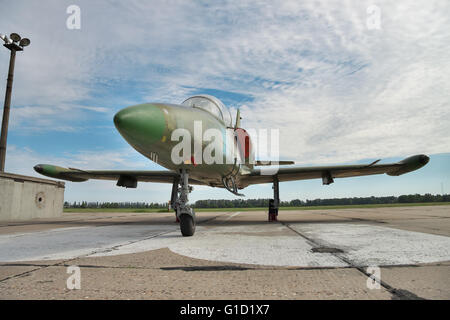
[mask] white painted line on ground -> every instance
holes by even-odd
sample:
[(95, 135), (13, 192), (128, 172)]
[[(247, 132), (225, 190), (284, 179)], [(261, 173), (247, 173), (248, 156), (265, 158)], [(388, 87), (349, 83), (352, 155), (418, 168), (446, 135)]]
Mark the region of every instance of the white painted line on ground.
[(237, 212), (233, 214), (226, 218), (225, 221), (228, 221), (234, 217), (240, 214), (242, 212)]

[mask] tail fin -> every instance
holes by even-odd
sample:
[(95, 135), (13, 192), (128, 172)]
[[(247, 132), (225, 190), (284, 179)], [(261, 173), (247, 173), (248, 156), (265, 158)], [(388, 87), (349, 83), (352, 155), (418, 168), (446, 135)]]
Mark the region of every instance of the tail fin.
[(240, 128), (240, 121), (242, 118), (240, 116), (240, 109), (238, 109), (237, 112), (236, 116), (236, 120), (234, 129)]

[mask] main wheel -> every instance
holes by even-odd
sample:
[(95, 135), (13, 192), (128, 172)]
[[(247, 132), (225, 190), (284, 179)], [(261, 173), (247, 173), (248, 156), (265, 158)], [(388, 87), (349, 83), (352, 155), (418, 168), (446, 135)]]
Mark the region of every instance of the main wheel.
[(180, 218), (180, 227), (182, 235), (186, 237), (189, 236), (193, 236), (195, 232), (195, 221), (193, 217), (191, 215), (187, 214), (181, 214), (179, 218)]

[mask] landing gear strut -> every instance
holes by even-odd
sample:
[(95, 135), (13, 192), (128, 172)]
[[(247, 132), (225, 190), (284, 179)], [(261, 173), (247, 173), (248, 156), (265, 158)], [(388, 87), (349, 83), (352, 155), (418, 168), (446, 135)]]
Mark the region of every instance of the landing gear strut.
[(173, 182), (171, 194), (170, 204), (173, 209), (174, 209), (175, 213), (175, 219), (176, 217), (175, 223), (180, 223), (180, 221), (176, 213), (176, 203), (178, 199), (178, 195), (179, 189), (178, 190), (179, 185), (180, 177), (176, 177)]
[(268, 221), (271, 222), (278, 221), (277, 218), (278, 214), (279, 202), (280, 202), (279, 197), (279, 182), (278, 177), (275, 176), (273, 181), (274, 199), (270, 199), (269, 202), (269, 206)]
[[(194, 210), (188, 205), (188, 195), (192, 188), (188, 185), (189, 175), (186, 169), (180, 169), (180, 177), (178, 181), (174, 180), (172, 191), (172, 197), (171, 201), (174, 200), (174, 209), (175, 207), (177, 221), (180, 221), (180, 226), (181, 232), (183, 236), (190, 236), (194, 235), (196, 223), (195, 214)], [(180, 184), (180, 188), (178, 188), (178, 183)]]

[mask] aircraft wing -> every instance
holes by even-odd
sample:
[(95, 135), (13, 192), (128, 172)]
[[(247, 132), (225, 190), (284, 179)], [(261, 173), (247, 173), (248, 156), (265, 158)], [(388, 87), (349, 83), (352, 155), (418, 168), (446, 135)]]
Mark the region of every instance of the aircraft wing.
[[(65, 168), (57, 166), (45, 164), (39, 164), (34, 167), (35, 171), (43, 175), (53, 178), (77, 182), (82, 182), (90, 179), (109, 180), (116, 180), (118, 186), (133, 188), (137, 186), (138, 181), (144, 182), (173, 183), (175, 179), (179, 179), (179, 174), (175, 172), (166, 170), (162, 171), (148, 171), (144, 170), (142, 171), (120, 170), (83, 170), (72, 168)], [(195, 180), (189, 179), (189, 184), (203, 184), (202, 182)]]
[(277, 172), (271, 168), (255, 168), (248, 174), (241, 177), (240, 181), (242, 186), (264, 183), (271, 183), (276, 176), (280, 182), (287, 181), (314, 179), (322, 179), (324, 184), (328, 184), (332, 183), (334, 178), (341, 178), (380, 174), (387, 174), (392, 176), (396, 176), (419, 169), (428, 163), (429, 159), (426, 155), (415, 155), (396, 163), (384, 164), (376, 164), (379, 160), (369, 164), (348, 165), (328, 166), (306, 167), (295, 166), (283, 167), (279, 167)]

